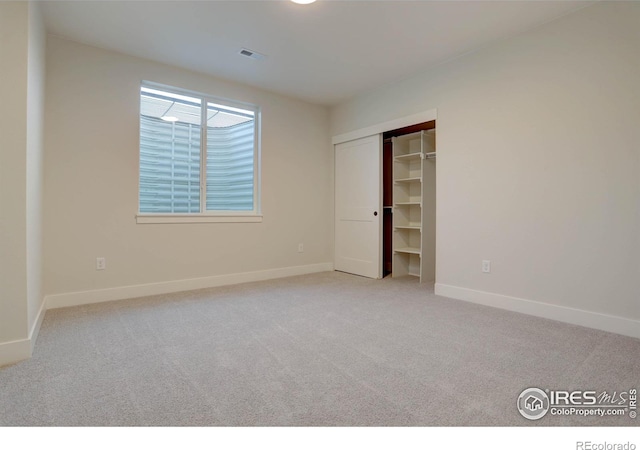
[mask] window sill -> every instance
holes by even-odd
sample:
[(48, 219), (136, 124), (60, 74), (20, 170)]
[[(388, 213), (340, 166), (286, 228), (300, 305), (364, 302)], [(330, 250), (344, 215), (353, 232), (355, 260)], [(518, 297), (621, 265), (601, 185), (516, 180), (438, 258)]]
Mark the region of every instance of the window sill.
[(139, 214), (135, 216), (137, 224), (149, 224), (172, 223), (257, 223), (263, 221), (263, 215), (216, 215), (194, 214)]

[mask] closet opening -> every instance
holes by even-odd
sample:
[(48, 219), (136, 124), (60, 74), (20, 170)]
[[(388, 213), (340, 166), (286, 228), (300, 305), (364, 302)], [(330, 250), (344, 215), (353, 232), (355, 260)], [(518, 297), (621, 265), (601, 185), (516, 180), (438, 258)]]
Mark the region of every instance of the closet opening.
[(436, 200), (436, 120), (425, 122), (389, 131), (383, 133), (383, 248), (382, 269), (383, 277), (390, 275), (394, 277), (413, 276), (418, 277), (421, 282), (435, 282)]

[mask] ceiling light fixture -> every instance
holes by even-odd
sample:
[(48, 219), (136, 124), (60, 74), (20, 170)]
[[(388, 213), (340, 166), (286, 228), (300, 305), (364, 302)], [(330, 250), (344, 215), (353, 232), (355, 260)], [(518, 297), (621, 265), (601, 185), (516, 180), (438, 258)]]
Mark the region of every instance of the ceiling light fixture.
[(314, 3), (317, 0), (290, 0), (293, 2), (299, 4), (304, 4), (302, 5)]
[(172, 116), (162, 116), (161, 119), (167, 122), (176, 122), (180, 119), (178, 117)]

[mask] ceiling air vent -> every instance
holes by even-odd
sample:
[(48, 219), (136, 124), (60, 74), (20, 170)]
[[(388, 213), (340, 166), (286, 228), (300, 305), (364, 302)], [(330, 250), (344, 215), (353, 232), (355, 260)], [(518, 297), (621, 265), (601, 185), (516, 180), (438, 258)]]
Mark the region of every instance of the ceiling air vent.
[(260, 60), (265, 58), (265, 55), (259, 53), (245, 48), (244, 48), (240, 50), (239, 54), (253, 59)]

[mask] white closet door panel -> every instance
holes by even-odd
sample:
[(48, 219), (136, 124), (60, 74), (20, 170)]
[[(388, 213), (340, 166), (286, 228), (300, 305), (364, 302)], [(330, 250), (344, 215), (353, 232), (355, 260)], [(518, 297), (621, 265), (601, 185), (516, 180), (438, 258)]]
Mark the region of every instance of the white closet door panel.
[(382, 218), (381, 171), (382, 149), (380, 134), (336, 145), (335, 154), (335, 269), (371, 278), (380, 278), (382, 274), (381, 255), (381, 222)]

